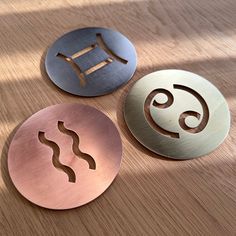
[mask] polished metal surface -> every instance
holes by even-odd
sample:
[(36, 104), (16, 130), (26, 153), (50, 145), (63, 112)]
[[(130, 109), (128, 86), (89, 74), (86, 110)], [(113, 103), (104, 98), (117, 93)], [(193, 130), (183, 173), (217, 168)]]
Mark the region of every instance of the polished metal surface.
[(80, 206), (89, 202), (101, 195), (110, 185), (118, 173), (120, 167), (122, 155), (122, 146), (120, 136), (115, 126), (111, 120), (101, 112), (92, 107), (78, 104), (58, 104), (41, 110), (33, 115), (23, 123), (14, 136), (9, 148), (8, 157), (8, 167), (10, 176), (15, 186), (22, 195), (30, 201), (42, 207), (53, 209), (68, 209)]
[(228, 106), (223, 96), (215, 86), (205, 79), (193, 73), (180, 70), (162, 70), (147, 75), (135, 83), (131, 89), (126, 99), (124, 112), (125, 120), (130, 130), (136, 139), (146, 147), (154, 152), (163, 156), (175, 159), (189, 159), (198, 157), (209, 153), (219, 146), (227, 136), (230, 128), (230, 115)]
[(55, 42), (49, 49), (46, 56), (45, 65), (47, 73), (53, 83), (63, 90), (72, 94), (83, 96), (98, 96), (107, 94), (112, 92), (130, 80), (134, 73), (136, 68), (136, 52), (134, 47), (128, 39), (120, 33), (109, 29), (93, 27), (95, 28), (86, 28), (75, 30), (64, 35)]

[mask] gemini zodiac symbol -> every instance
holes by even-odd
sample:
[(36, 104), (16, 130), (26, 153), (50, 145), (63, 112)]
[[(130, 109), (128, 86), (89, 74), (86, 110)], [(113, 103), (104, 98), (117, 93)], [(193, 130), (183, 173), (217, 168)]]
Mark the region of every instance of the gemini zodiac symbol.
[[(67, 56), (59, 52), (56, 56), (61, 58), (63, 59), (71, 65), (78, 77), (80, 81), (80, 84), (82, 87), (86, 85), (86, 76), (100, 69), (101, 69), (111, 63), (115, 60), (121, 63), (126, 64), (127, 64), (128, 61), (120, 57), (110, 50), (103, 39), (101, 34), (97, 32), (96, 37), (96, 43), (89, 46), (77, 52), (70, 56)], [(95, 64), (90, 67), (83, 70), (80, 67), (79, 62), (77, 62), (79, 57), (85, 56), (87, 56), (85, 55), (90, 53), (94, 53), (95, 63)], [(103, 50), (107, 55), (106, 59), (97, 63), (96, 63), (96, 59), (99, 59), (99, 55), (96, 55), (96, 49), (99, 48)]]
[(50, 80), (61, 89), (72, 94), (82, 96), (88, 97), (101, 96), (113, 92), (131, 79), (135, 71), (137, 64), (137, 55), (134, 45), (123, 35), (119, 32), (109, 29), (98, 27), (89, 27), (72, 31), (65, 34), (56, 40), (48, 50), (45, 60), (45, 68)]

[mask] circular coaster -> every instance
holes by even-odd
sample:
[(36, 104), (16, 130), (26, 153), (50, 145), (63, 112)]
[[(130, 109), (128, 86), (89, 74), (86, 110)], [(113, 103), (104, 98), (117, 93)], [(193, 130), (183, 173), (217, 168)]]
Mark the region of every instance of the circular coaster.
[(93, 200), (103, 193), (110, 185), (118, 173), (120, 167), (122, 155), (122, 146), (120, 136), (115, 126), (111, 120), (101, 112), (94, 108), (88, 106), (77, 104), (58, 104), (39, 111), (26, 120), (17, 131), (11, 143), (8, 154), (8, 167), (10, 176), (15, 186), (22, 195), (33, 203), (46, 208), (55, 209), (69, 209), (83, 205)]
[(204, 155), (212, 151), (220, 145), (227, 136), (230, 126), (230, 113), (226, 102), (223, 96), (213, 84), (203, 78), (190, 72), (179, 70), (162, 70), (147, 75), (134, 84), (126, 99), (124, 114), (128, 127), (137, 140), (149, 149), (158, 154), (175, 159), (190, 159)]
[(75, 30), (64, 35), (55, 42), (48, 51), (45, 63), (47, 73), (54, 84), (56, 84), (59, 88), (72, 94), (83, 96), (98, 96), (110, 93), (118, 88), (122, 85), (130, 80), (134, 73), (136, 68), (136, 52), (134, 47), (128, 39), (120, 33), (109, 29), (93, 27), (95, 28), (86, 28)]

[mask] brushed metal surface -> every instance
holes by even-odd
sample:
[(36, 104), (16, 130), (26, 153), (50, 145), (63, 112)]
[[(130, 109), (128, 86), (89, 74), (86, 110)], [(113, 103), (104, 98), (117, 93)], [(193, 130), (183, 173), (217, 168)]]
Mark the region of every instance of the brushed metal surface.
[(136, 68), (136, 52), (134, 47), (128, 39), (120, 33), (110, 29), (91, 27), (76, 30), (68, 33), (59, 38), (49, 49), (46, 56), (45, 65), (47, 73), (52, 82), (60, 88), (65, 91), (75, 95), (86, 96), (98, 96), (107, 94), (112, 92), (130, 80), (134, 73)]
[(200, 76), (190, 72), (179, 70), (162, 70), (147, 75), (135, 83), (127, 96), (125, 104), (124, 113), (125, 120), (131, 132), (138, 141), (154, 152), (163, 156), (175, 159), (189, 159), (198, 157), (209, 153), (219, 146), (227, 136), (230, 128), (230, 115), (228, 106), (223, 96), (215, 86), (205, 79)]
[(120, 167), (122, 155), (122, 146), (120, 136), (115, 126), (111, 120), (101, 112), (92, 107), (78, 104), (58, 104), (41, 110), (33, 115), (25, 121), (17, 131), (10, 145), (8, 156), (8, 167), (10, 176), (15, 186), (22, 195), (30, 201), (42, 207), (53, 209), (68, 209), (80, 206), (89, 202), (96, 198), (106, 190), (112, 182), (118, 173)]

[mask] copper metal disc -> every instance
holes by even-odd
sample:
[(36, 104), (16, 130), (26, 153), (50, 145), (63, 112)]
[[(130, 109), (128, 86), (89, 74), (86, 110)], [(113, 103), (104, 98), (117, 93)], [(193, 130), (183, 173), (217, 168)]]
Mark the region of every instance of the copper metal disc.
[(216, 87), (206, 80), (198, 75), (186, 71), (178, 70), (162, 70), (147, 75), (134, 84), (126, 99), (124, 114), (126, 122), (130, 130), (137, 140), (149, 149), (158, 154), (175, 159), (189, 159), (201, 156), (209, 153), (219, 146), (227, 136), (230, 126), (230, 115), (228, 106), (223, 96)]
[(122, 85), (130, 80), (134, 73), (136, 68), (136, 52), (134, 47), (128, 39), (120, 33), (109, 29), (92, 27), (75, 30), (64, 35), (55, 42), (48, 51), (45, 63), (47, 73), (54, 84), (56, 84), (59, 88), (72, 94), (83, 96), (98, 96), (110, 93), (118, 88)]
[(77, 104), (58, 104), (41, 110), (33, 115), (23, 123), (16, 133), (10, 145), (8, 156), (8, 165), (10, 176), (15, 186), (22, 195), (33, 203), (46, 208), (55, 209), (69, 209), (83, 205), (95, 199), (107, 189), (118, 173), (120, 167), (122, 155), (122, 146), (120, 137), (118, 131), (112, 121), (101, 112), (94, 108), (88, 106)]

